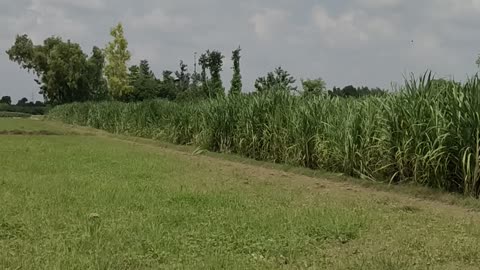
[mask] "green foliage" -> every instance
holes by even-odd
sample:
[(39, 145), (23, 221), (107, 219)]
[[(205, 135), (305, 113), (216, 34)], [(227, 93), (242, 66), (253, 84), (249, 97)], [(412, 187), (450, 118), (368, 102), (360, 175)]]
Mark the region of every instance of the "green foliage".
[(11, 105), (11, 103), (12, 101), (10, 96), (2, 96), (0, 100), (0, 104), (4, 104)]
[(242, 91), (242, 79), (240, 71), (240, 55), (241, 49), (240, 47), (232, 52), (233, 70), (233, 76), (231, 82), (230, 94), (237, 95), (241, 93)]
[(0, 111), (0, 118), (10, 118), (8, 117), (15, 118), (27, 118), (31, 116), (31, 114), (24, 113), (18, 112)]
[(26, 106), (28, 101), (29, 100), (25, 97), (24, 97), (19, 100), (18, 101), (16, 105), (19, 106)]
[(285, 70), (284, 71), (281, 67), (277, 67), (273, 72), (269, 72), (266, 77), (259, 77), (255, 82), (255, 87), (258, 92), (265, 92), (270, 90), (281, 91), (285, 91), (289, 92), (298, 90), (293, 84), (297, 81)]
[(224, 56), (218, 51), (213, 50), (215, 51), (209, 51), (207, 52), (208, 56), (208, 66), (210, 71), (211, 79), (211, 95), (209, 96), (213, 97), (218, 96), (224, 94), (224, 91), (222, 81), (220, 75), (221, 70), (222, 72), (223, 60)]
[(179, 66), (180, 70), (175, 72), (176, 79), (176, 83), (177, 95), (180, 95), (185, 92), (189, 90), (190, 84), (191, 76), (188, 72), (188, 66), (182, 61), (181, 60)]
[(89, 74), (89, 80), (88, 80), (90, 92), (90, 96), (92, 100), (98, 101), (105, 100), (109, 98), (108, 93), (107, 82), (105, 78), (103, 73), (105, 64), (105, 56), (101, 49), (97, 47), (93, 47), (92, 51), (92, 55), (90, 57), (87, 62)]
[(324, 93), (326, 89), (326, 84), (324, 80), (320, 78), (316, 79), (312, 79), (302, 80), (302, 84), (303, 90), (302, 94), (305, 96), (316, 95), (320, 95)]
[(129, 78), (128, 74), (127, 63), (132, 56), (128, 50), (128, 43), (124, 36), (124, 32), (122, 24), (120, 22), (116, 27), (112, 28), (110, 33), (113, 39), (107, 46), (105, 49), (105, 54), (107, 63), (105, 67), (105, 75), (107, 79), (110, 94), (114, 99), (123, 100), (128, 99), (128, 96), (132, 93), (133, 89), (129, 83)]
[(159, 93), (158, 97), (165, 99), (171, 100), (175, 100), (177, 97), (176, 84), (175, 79), (172, 74), (174, 74), (174, 72), (168, 70), (164, 70), (162, 75), (162, 79), (160, 83)]
[(83, 101), (95, 99), (98, 94), (105, 87), (102, 82), (103, 56), (98, 48), (94, 48), (92, 55), (89, 59), (83, 52), (78, 44), (69, 41), (65, 42), (59, 37), (51, 37), (46, 39), (42, 45), (34, 45), (27, 35), (17, 36), (15, 43), (7, 52), (11, 60), (19, 64), (22, 68), (33, 71), (38, 77), (37, 83), (40, 84), (40, 88), (45, 100), (53, 104), (61, 104), (76, 101)]
[(328, 91), (329, 96), (345, 97), (345, 98), (349, 97), (353, 97), (356, 98), (368, 96), (381, 96), (386, 94), (387, 92), (386, 91), (379, 88), (373, 88), (371, 89), (367, 87), (358, 87), (358, 88), (351, 85), (349, 85), (341, 89), (336, 87), (333, 87), (332, 91)]
[(55, 108), (49, 116), (68, 122), (104, 129), (113, 132), (161, 138), (180, 144), (194, 144), (213, 151), (232, 152), (256, 159), (345, 173), (352, 176), (381, 180), (394, 183), (413, 182), (445, 190), (462, 192), (477, 197), (480, 193), (480, 118), (478, 112), (480, 108), (480, 80), (476, 77), (463, 85), (448, 83), (439, 88), (435, 88), (437, 84), (431, 77), (425, 76), (418, 80), (412, 78), (399, 93), (380, 96), (369, 96), (362, 99), (350, 99), (326, 96), (313, 96), (307, 99), (292, 95), (285, 91), (265, 91), (259, 94), (209, 100), (195, 103), (175, 103), (156, 101), (138, 104), (100, 103), (76, 104)]
[(154, 74), (150, 69), (149, 64), (147, 60), (141, 60), (139, 66), (134, 65), (129, 68), (129, 83), (133, 90), (129, 95), (128, 100), (133, 101), (139, 101), (151, 99), (158, 97), (159, 93), (158, 94), (159, 84)]
[(23, 105), (11, 105), (0, 103), (0, 112), (19, 113), (21, 113), (31, 115), (44, 115), (47, 110), (47, 108), (41, 103), (31, 104), (27, 103), (23, 103)]
[[(211, 98), (216, 98), (225, 95), (225, 91), (223, 85), (220, 74), (222, 70), (224, 56), (219, 51), (213, 50), (214, 51), (207, 50), (207, 52), (201, 55), (199, 59), (199, 63), (202, 70), (200, 76), (202, 84), (201, 88), (205, 96)], [(210, 78), (208, 78), (207, 73), (208, 69), (210, 73)]]

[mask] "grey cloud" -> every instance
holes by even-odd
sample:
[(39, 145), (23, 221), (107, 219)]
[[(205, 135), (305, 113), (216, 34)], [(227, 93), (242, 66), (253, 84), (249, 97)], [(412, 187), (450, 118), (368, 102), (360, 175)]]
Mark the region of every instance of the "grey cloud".
[[(243, 48), (241, 65), (245, 90), (252, 90), (255, 78), (281, 65), (298, 78), (323, 77), (329, 86), (342, 86), (348, 84), (388, 87), (391, 81), (401, 81), (403, 74), (410, 71), (420, 73), (429, 68), (445, 76), (452, 75), (459, 79), (477, 71), (474, 62), (479, 49), (480, 39), (476, 29), (480, 21), (480, 0), (427, 0), (423, 1), (405, 0), (381, 0), (315, 1), (269, 0), (261, 1), (205, 0), (201, 1), (151, 0), (130, 1), (126, 0), (24, 0), (8, 1), (0, 1), (0, 23), (7, 26), (0, 33), (0, 50), (5, 51), (12, 43), (16, 34), (27, 33), (38, 42), (51, 35), (58, 35), (80, 43), (87, 53), (95, 45), (102, 47), (109, 41), (109, 28), (120, 21), (124, 23), (134, 62), (145, 58), (149, 60), (154, 71), (159, 75), (163, 69), (176, 69), (181, 58), (192, 68), (194, 52), (201, 52), (207, 49), (219, 49), (226, 55), (223, 77), (224, 83), (228, 87), (231, 74), (230, 52), (240, 44)], [(23, 96), (30, 97), (32, 90), (38, 91), (31, 74), (22, 71), (4, 55), (0, 57), (0, 70), (3, 79), (0, 95), (10, 95), (17, 99)]]

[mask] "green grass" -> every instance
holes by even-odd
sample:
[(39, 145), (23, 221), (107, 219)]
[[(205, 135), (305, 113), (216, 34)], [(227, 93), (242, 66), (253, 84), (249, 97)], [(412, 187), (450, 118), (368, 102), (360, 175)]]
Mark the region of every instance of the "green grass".
[[(0, 269), (306, 269), (477, 269), (480, 262), (480, 226), (480, 214), (462, 208), (429, 201), (418, 201), (403, 195), (375, 191), (348, 184), (323, 180), (201, 155), (194, 155), (168, 148), (160, 148), (147, 141), (138, 143), (104, 135), (88, 136), (74, 135), (1, 135), (0, 154)], [(30, 120), (6, 121), (0, 118), (0, 129), (35, 130), (63, 130), (66, 128), (50, 122)]]

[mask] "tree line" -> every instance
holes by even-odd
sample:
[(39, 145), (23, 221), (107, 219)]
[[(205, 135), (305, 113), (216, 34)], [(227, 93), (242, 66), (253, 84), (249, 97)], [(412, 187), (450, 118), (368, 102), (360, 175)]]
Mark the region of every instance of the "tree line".
[(16, 104), (13, 104), (10, 96), (2, 96), (0, 99), (0, 104), (7, 105), (15, 106), (34, 107), (34, 106), (39, 107), (45, 106), (45, 104), (43, 102), (39, 101), (34, 101), (36, 102), (30, 101), (30, 103), (26, 97), (24, 97), (18, 100)]
[[(43, 96), (46, 103), (54, 105), (73, 102), (111, 100), (117, 100), (126, 102), (139, 101), (158, 98), (172, 100), (184, 100), (214, 98), (226, 95), (238, 95), (242, 93), (242, 78), (240, 70), (241, 48), (239, 47), (232, 52), (233, 74), (228, 91), (224, 88), (221, 76), (225, 56), (218, 50), (208, 50), (195, 59), (195, 67), (193, 73), (188, 72), (188, 66), (181, 60), (177, 71), (166, 70), (162, 72), (161, 76), (157, 76), (151, 69), (148, 60), (142, 60), (137, 64), (126, 66), (131, 57), (121, 22), (110, 30), (111, 40), (104, 49), (94, 46), (88, 55), (82, 51), (80, 45), (69, 40), (65, 41), (60, 37), (53, 36), (44, 40), (42, 44), (34, 44), (27, 35), (18, 35), (12, 47), (6, 52), (10, 60), (19, 64), (22, 68), (33, 72), (37, 77), (36, 81), (40, 87), (40, 92)], [(285, 91), (307, 95), (326, 94), (343, 97), (359, 97), (364, 95), (384, 93), (381, 89), (356, 88), (352, 86), (348, 86), (342, 89), (336, 88), (327, 92), (325, 83), (321, 78), (301, 81), (303, 92), (297, 89), (295, 78), (279, 66), (273, 71), (255, 81), (254, 87), (257, 92), (274, 91)], [(197, 63), (200, 69), (197, 73)]]

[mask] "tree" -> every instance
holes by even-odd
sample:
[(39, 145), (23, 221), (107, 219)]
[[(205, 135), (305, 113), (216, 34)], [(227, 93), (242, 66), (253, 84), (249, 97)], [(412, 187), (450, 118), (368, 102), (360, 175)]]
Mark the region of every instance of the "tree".
[(30, 38), (26, 35), (17, 36), (14, 44), (7, 52), (11, 60), (17, 63), (23, 68), (34, 72), (38, 78), (34, 80), (40, 85), (40, 92), (44, 97), (45, 100), (53, 104), (59, 104), (76, 101), (83, 101), (91, 99), (94, 88), (99, 86), (101, 77), (103, 66), (102, 59), (99, 55), (99, 50), (94, 50), (91, 58), (87, 60), (87, 55), (84, 54), (79, 44), (69, 41), (65, 42), (59, 37), (52, 37), (45, 39), (42, 45), (34, 45)]
[(222, 72), (223, 60), (224, 56), (218, 51), (213, 50), (215, 51), (207, 51), (208, 59), (208, 67), (210, 71), (211, 79), (211, 83), (209, 86), (209, 97), (217, 97), (225, 94), (220, 74), (221, 70)]
[(180, 70), (175, 72), (176, 79), (177, 77), (176, 83), (177, 95), (181, 94), (185, 92), (189, 89), (191, 76), (188, 72), (188, 67), (181, 59), (179, 66)]
[(46, 93), (52, 103), (58, 104), (79, 101), (85, 101), (90, 99), (91, 90), (90, 89), (88, 74), (87, 57), (82, 51), (79, 45), (68, 41), (59, 43), (48, 53), (48, 71), (43, 76), (45, 85), (42, 89), (43, 93)]
[(342, 90), (343, 96), (352, 97), (358, 97), (357, 89), (353, 86), (351, 85), (349, 85), (345, 87)]
[(476, 61), (477, 66), (480, 68), (480, 55), (479, 55)]
[(28, 99), (24, 97), (22, 99), (18, 100), (17, 104), (15, 105), (20, 106), (24, 106), (28, 103)]
[(11, 105), (11, 97), (9, 96), (4, 96), (0, 99), (0, 103), (4, 104)]
[(111, 96), (116, 99), (123, 100), (134, 90), (129, 83), (129, 79), (127, 67), (127, 63), (132, 56), (128, 50), (128, 43), (124, 36), (123, 26), (120, 22), (116, 27), (112, 28), (110, 33), (113, 39), (107, 46), (105, 50), (105, 55), (107, 63), (105, 67), (105, 75), (107, 79), (108, 86)]
[(238, 49), (237, 49), (232, 52), (233, 70), (233, 76), (231, 82), (230, 94), (237, 95), (235, 94), (240, 94), (242, 90), (242, 83), (241, 79), (242, 79), (240, 71), (240, 55), (241, 49), (239, 46)]
[(304, 95), (308, 96), (309, 95), (320, 95), (325, 92), (326, 86), (326, 84), (324, 80), (320, 78), (316, 79), (310, 79), (302, 80), (303, 94)]
[[(206, 53), (202, 54), (199, 59), (199, 64), (202, 70), (200, 76), (202, 84), (201, 83), (201, 88), (207, 97), (214, 98), (226, 94), (224, 89), (220, 74), (222, 70), (224, 56), (218, 51), (213, 51), (207, 50)], [(210, 72), (210, 78), (207, 77), (207, 68)]]
[(175, 80), (172, 76), (173, 72), (169, 70), (164, 70), (162, 76), (162, 80), (158, 82), (160, 84), (158, 97), (163, 98), (170, 99), (168, 100), (173, 100), (177, 98), (177, 94), (175, 89), (176, 85), (175, 84)]
[(379, 88), (374, 88), (370, 89), (370, 88), (365, 86), (359, 87), (355, 87), (351, 85), (349, 85), (341, 89), (337, 87), (333, 87), (332, 91), (329, 91), (328, 94), (332, 96), (345, 97), (352, 97), (356, 98), (373, 95), (374, 96), (385, 95), (386, 91)]
[(108, 97), (107, 81), (106, 80), (103, 73), (105, 64), (105, 56), (101, 49), (95, 46), (92, 50), (92, 54), (89, 58), (87, 63), (89, 72), (89, 87), (91, 91), (91, 98), (98, 101), (107, 99)]
[(278, 67), (273, 72), (269, 72), (266, 77), (260, 77), (256, 80), (255, 85), (256, 91), (261, 92), (283, 90), (289, 92), (297, 90), (297, 87), (293, 86), (296, 80), (288, 72), (284, 70), (280, 67)]
[(143, 100), (152, 99), (158, 96), (159, 89), (158, 84), (159, 84), (154, 74), (150, 69), (149, 64), (147, 60), (141, 60), (139, 65), (134, 65), (129, 68), (129, 84), (133, 90), (128, 96), (128, 98), (124, 98), (125, 100), (134, 101), (139, 101)]

